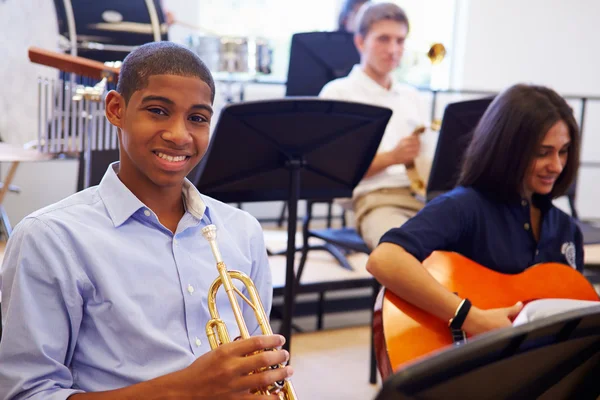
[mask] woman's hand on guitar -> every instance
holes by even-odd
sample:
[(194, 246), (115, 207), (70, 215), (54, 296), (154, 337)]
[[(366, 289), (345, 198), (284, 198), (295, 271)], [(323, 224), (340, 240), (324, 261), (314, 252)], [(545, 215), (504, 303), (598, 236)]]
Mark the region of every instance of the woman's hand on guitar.
[(516, 304), (510, 307), (484, 310), (473, 307), (471, 308), (463, 325), (463, 330), (470, 335), (476, 335), (496, 329), (508, 327), (512, 326), (512, 322), (522, 309), (524, 305), (520, 302), (517, 302)]

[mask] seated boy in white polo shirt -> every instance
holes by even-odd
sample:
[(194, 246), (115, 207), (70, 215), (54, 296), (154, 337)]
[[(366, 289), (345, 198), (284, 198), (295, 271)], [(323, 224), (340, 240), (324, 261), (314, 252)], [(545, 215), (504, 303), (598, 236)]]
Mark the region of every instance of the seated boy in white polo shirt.
[(399, 227), (423, 207), (423, 203), (412, 195), (405, 165), (414, 162), (421, 149), (420, 139), (411, 133), (420, 125), (425, 125), (425, 115), (418, 92), (415, 88), (396, 82), (391, 73), (399, 66), (404, 50), (404, 42), (409, 30), (408, 18), (401, 8), (391, 3), (367, 3), (361, 7), (357, 16), (355, 43), (361, 56), (361, 63), (355, 66), (347, 77), (341, 78), (328, 83), (321, 91), (320, 97), (329, 99), (359, 102), (392, 109), (393, 113), (385, 132), (378, 150), (365, 176), (355, 189), (353, 195), (353, 206), (358, 230), (369, 247), (374, 249), (385, 232), (394, 227)]

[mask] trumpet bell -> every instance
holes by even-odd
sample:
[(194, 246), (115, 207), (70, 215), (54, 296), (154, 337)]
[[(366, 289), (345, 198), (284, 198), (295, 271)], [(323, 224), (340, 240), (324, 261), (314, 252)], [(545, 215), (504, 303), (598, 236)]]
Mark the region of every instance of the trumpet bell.
[(439, 43), (434, 43), (430, 48), (427, 54), (427, 55), (430, 60), (432, 64), (438, 64), (444, 59), (446, 54), (446, 50), (443, 44)]

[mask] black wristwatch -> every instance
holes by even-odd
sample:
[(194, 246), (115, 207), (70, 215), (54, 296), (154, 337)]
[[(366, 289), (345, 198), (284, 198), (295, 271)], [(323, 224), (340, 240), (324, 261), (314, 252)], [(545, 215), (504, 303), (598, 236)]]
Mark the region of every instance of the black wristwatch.
[(459, 305), (453, 318), (450, 319), (448, 323), (449, 328), (453, 330), (460, 330), (467, 316), (472, 304), (466, 297)]

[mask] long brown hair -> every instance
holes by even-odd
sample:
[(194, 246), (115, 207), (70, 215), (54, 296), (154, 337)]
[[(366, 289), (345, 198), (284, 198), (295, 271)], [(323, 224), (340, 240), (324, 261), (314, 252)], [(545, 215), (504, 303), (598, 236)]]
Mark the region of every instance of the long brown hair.
[(568, 151), (567, 161), (550, 194), (551, 199), (565, 195), (576, 176), (579, 165), (580, 137), (578, 127), (571, 108), (561, 96), (551, 89), (541, 86), (518, 84), (509, 88), (497, 96), (489, 106), (474, 130), (473, 137), (465, 155), (458, 185), (471, 186), (493, 195), (502, 200), (509, 200), (518, 198), (522, 192), (524, 179), (535, 155), (548, 130), (561, 119), (568, 126), (571, 142)]

